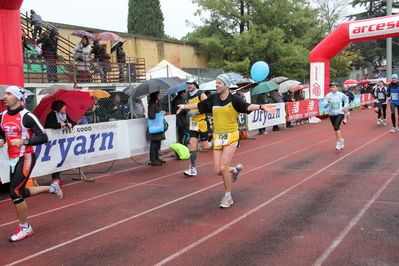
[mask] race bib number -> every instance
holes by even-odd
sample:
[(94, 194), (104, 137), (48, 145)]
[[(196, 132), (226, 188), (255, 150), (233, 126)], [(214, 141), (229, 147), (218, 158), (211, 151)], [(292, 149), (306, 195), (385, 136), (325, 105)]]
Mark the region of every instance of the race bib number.
[(190, 122), (189, 129), (193, 131), (198, 131), (199, 129), (199, 121), (195, 121), (191, 119), (190, 118)]
[(394, 100), (398, 100), (399, 98), (398, 97), (398, 93), (392, 93), (391, 95), (391, 99)]
[(383, 100), (385, 99), (385, 94), (383, 93), (378, 93), (378, 99)]
[(228, 144), (231, 137), (231, 133), (216, 133), (215, 147), (216, 146), (221, 146), (226, 145)]
[(342, 106), (342, 101), (337, 101), (339, 102), (335, 101), (332, 101), (330, 104), (330, 109), (334, 109), (336, 110), (341, 108)]

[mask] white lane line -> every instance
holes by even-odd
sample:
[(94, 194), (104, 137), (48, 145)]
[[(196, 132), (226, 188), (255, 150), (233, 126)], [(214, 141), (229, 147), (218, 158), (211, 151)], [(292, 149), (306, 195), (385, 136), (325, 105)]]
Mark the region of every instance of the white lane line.
[(399, 169), (397, 169), (391, 176), (379, 189), (373, 196), (362, 208), (358, 213), (341, 233), (314, 263), (313, 266), (319, 266), (323, 264), (335, 249), (344, 239), (347, 235), (359, 221), (364, 215), (369, 208), (376, 202), (376, 200), (387, 187), (399, 173)]
[[(181, 173), (181, 171), (177, 172), (166, 175), (156, 178), (148, 180), (147, 181), (129, 186), (103, 194), (83, 200), (70, 204), (66, 205), (46, 211), (38, 213), (33, 215), (29, 215), (29, 219), (41, 216), (50, 213), (68, 208), (80, 204), (94, 200), (116, 193), (139, 186), (143, 185), (169, 177)], [(291, 138), (287, 138), (287, 139), (272, 143), (268, 143), (262, 146), (255, 148), (251, 150), (240, 152), (235, 155), (240, 155), (245, 154), (254, 150), (261, 149), (268, 146), (277, 144), (281, 142), (285, 142)], [(315, 144), (307, 147), (303, 149), (289, 155), (280, 158), (272, 162), (276, 162), (303, 151), (324, 142), (324, 141)], [(18, 220), (14, 220), (6, 223), (0, 224), (0, 228), (18, 222)], [(267, 165), (271, 164), (271, 162), (260, 166), (250, 171), (247, 171), (241, 175), (243, 175), (252, 171), (263, 167)], [(70, 186), (79, 183), (86, 182), (84, 181), (76, 181), (78, 182), (71, 183), (63, 186)], [(97, 179), (111, 175), (112, 174), (107, 174), (100, 176), (92, 178)], [(213, 164), (213, 160), (209, 162), (200, 165), (201, 167), (206, 165)], [(120, 173), (129, 171), (132, 171), (132, 169), (126, 169), (117, 172)], [(135, 168), (133, 169), (144, 167), (144, 165)], [(296, 138), (301, 135), (297, 135), (292, 138)], [(8, 198), (7, 201), (11, 201)]]
[(297, 187), (324, 171), (330, 167), (343, 160), (347, 157), (380, 138), (387, 133), (377, 136), (377, 137), (366, 143), (349, 153), (343, 156), (339, 159), (322, 168), (313, 174), (309, 176), (305, 179), (283, 191), (270, 199), (239, 217), (220, 228), (202, 238), (186, 247), (166, 258), (155, 265), (156, 266), (160, 266), (165, 264), (178, 257), (193, 248), (212, 237), (222, 232), (229, 227), (239, 222), (244, 219), (251, 214), (271, 203), (287, 193)]

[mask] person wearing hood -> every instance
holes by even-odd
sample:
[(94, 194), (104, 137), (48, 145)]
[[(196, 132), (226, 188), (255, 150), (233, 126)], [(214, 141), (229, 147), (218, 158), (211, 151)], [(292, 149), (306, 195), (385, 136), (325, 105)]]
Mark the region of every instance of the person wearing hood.
[(31, 17), (30, 15), (31, 22), (31, 26), (35, 27), (34, 28), (33, 30), (33, 34), (32, 36), (34, 40), (36, 40), (36, 36), (40, 37), (42, 33), (42, 26), (43, 22), (41, 16), (37, 14), (34, 10), (31, 10)]
[(330, 120), (333, 126), (335, 133), (336, 141), (336, 145), (335, 149), (340, 150), (344, 148), (344, 140), (341, 136), (340, 125), (344, 118), (344, 115), (349, 106), (349, 98), (343, 93), (338, 91), (338, 83), (333, 82), (329, 85), (331, 92), (326, 95), (323, 101), (323, 108), (325, 109), (329, 108)]
[(73, 56), (77, 63), (77, 81), (87, 83), (91, 81), (90, 67), (89, 56), (91, 51), (91, 47), (87, 36), (83, 36), (80, 42), (78, 42), (74, 49), (74, 56)]
[(59, 82), (58, 76), (57, 73), (58, 72), (56, 60), (57, 58), (58, 44), (58, 40), (59, 34), (57, 29), (53, 28), (50, 32), (50, 35), (45, 38), (42, 45), (42, 50), (43, 54), (42, 57), (45, 58), (46, 68), (48, 80), (50, 82), (55, 82), (53, 83)]
[(214, 170), (216, 174), (222, 176), (224, 184), (225, 194), (220, 203), (220, 208), (227, 208), (233, 204), (233, 200), (231, 195), (232, 183), (237, 181), (240, 172), (243, 168), (243, 164), (239, 164), (234, 167), (230, 166), (233, 157), (238, 144), (239, 138), (238, 123), (237, 121), (239, 113), (250, 113), (256, 110), (264, 110), (272, 114), (276, 114), (275, 105), (269, 104), (251, 104), (246, 102), (241, 98), (236, 95), (231, 93), (229, 89), (237, 89), (238, 87), (228, 74), (222, 74), (216, 77), (216, 86), (217, 92), (202, 101), (188, 104), (183, 104), (179, 105), (179, 110), (175, 113), (179, 113), (185, 109), (198, 109), (199, 113), (203, 114), (212, 112), (214, 120), (214, 131), (213, 135), (214, 145)]

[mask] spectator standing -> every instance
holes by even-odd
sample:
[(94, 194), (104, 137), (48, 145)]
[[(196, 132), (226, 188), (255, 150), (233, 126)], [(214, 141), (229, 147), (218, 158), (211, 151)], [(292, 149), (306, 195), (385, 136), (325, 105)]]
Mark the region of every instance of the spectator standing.
[(227, 208), (233, 204), (233, 200), (231, 195), (232, 183), (237, 181), (240, 172), (243, 168), (242, 163), (232, 168), (230, 165), (239, 141), (238, 122), (237, 123), (238, 113), (249, 113), (256, 110), (263, 110), (267, 111), (271, 114), (275, 114), (274, 105), (265, 104), (261, 105), (247, 103), (240, 98), (230, 93), (229, 88), (236, 86), (234, 82), (228, 74), (222, 74), (216, 77), (216, 83), (217, 93), (213, 94), (208, 98), (202, 101), (186, 105), (180, 105), (177, 113), (185, 109), (198, 109), (200, 113), (205, 113), (212, 112), (214, 119), (214, 134), (213, 138), (215, 143), (214, 148), (214, 170), (217, 175), (221, 175), (224, 183), (225, 194), (220, 203), (220, 208)]
[[(5, 143), (9, 144), (7, 150), (10, 166), (10, 196), (15, 207), (19, 223), (18, 227), (8, 241), (13, 242), (22, 240), (34, 233), (32, 226), (27, 223), (27, 205), (25, 198), (46, 192), (51, 193), (55, 193), (60, 199), (64, 199), (64, 193), (62, 189), (62, 185), (59, 180), (53, 181), (50, 186), (43, 186), (25, 187), (27, 182), (36, 162), (36, 155), (32, 146), (43, 144), (49, 140), (43, 127), (35, 116), (23, 107), (23, 103), (26, 98), (25, 90), (16, 86), (11, 86), (6, 89), (4, 96), (4, 100), (7, 110), (0, 114), (0, 119), (1, 123), (0, 128), (0, 148), (3, 148)], [(12, 126), (13, 130), (9, 130)]]
[(385, 86), (384, 82), (381, 80), (379, 80), (376, 85), (373, 89), (372, 93), (375, 100), (374, 105), (375, 112), (378, 114), (377, 124), (380, 124), (387, 125), (386, 120), (387, 101), (388, 99), (387, 94), (387, 89)]
[(32, 10), (30, 11), (31, 15), (30, 17), (31, 21), (31, 26), (35, 27), (34, 28), (33, 31), (33, 35), (32, 35), (34, 40), (36, 40), (36, 36), (41, 36), (42, 32), (42, 28), (43, 22), (41, 16), (37, 14), (34, 10)]
[[(269, 97), (267, 93), (263, 93), (256, 95), (252, 95), (251, 98), (252, 99), (251, 102), (255, 104), (258, 104), (267, 103)], [(268, 134), (265, 127), (264, 128), (260, 128), (258, 129), (258, 133), (259, 135)]]
[(138, 96), (132, 99), (132, 110), (131, 110), (133, 118), (144, 118), (145, 116), (145, 110), (144, 105), (140, 97), (141, 96)]
[[(295, 101), (295, 99), (293, 93), (293, 89), (289, 89), (288, 91), (283, 93), (283, 98), (284, 102), (291, 102)], [(291, 128), (293, 127), (290, 121), (287, 121), (286, 124), (286, 128)]]
[(330, 120), (333, 126), (335, 132), (336, 142), (337, 140), (335, 149), (338, 150), (344, 148), (344, 140), (341, 136), (340, 125), (344, 117), (344, 112), (348, 107), (349, 100), (347, 96), (341, 92), (338, 91), (338, 83), (333, 82), (329, 85), (331, 92), (326, 95), (323, 102), (323, 109), (329, 108), (329, 112)]
[(99, 72), (101, 77), (101, 81), (104, 83), (108, 82), (107, 81), (107, 72), (110, 72), (111, 68), (110, 59), (111, 58), (110, 54), (108, 54), (106, 50), (107, 48), (106, 44), (101, 44), (100, 48), (97, 52), (97, 56), (99, 64), (98, 69)]
[(183, 104), (187, 104), (186, 96), (187, 92), (185, 90), (183, 91), (178, 92), (177, 96), (172, 100), (172, 107), (171, 112), (172, 114), (176, 114), (176, 121), (177, 130), (178, 142), (182, 144), (183, 145), (187, 145), (189, 144), (190, 136), (188, 128), (189, 124), (189, 120), (187, 116), (187, 114), (189, 110), (183, 110), (178, 114), (177, 115), (176, 113), (178, 109), (178, 105)]
[[(349, 90), (349, 86), (345, 84), (344, 84), (342, 92), (343, 93), (348, 97), (349, 101), (349, 108), (352, 103), (354, 100), (354, 96), (351, 90)], [(346, 124), (348, 119), (350, 118), (350, 109), (344, 109), (346, 110), (344, 116), (343, 123)]]
[[(44, 128), (59, 129), (72, 129), (76, 124), (75, 122), (70, 119), (66, 112), (66, 106), (64, 101), (60, 100), (56, 100), (52, 102), (51, 107), (52, 110), (46, 117)], [(60, 172), (56, 172), (52, 174), (52, 180), (60, 180)]]
[(77, 81), (80, 82), (86, 83), (91, 82), (90, 65), (89, 61), (89, 57), (91, 49), (88, 37), (87, 36), (83, 36), (80, 42), (75, 46), (74, 51), (74, 59), (76, 60), (77, 64)]
[(117, 49), (116, 51), (117, 61), (119, 69), (119, 82), (124, 82), (124, 71), (126, 60), (126, 55), (124, 50), (123, 49), (123, 43), (121, 43), (121, 44)]
[(399, 130), (399, 126), (398, 129), (396, 127), (396, 109), (398, 112), (398, 124), (399, 122), (399, 88), (398, 75), (393, 73), (392, 77), (392, 81), (388, 86), (387, 90), (388, 94), (388, 97), (390, 97), (390, 101), (391, 117), (393, 127), (392, 128), (390, 132), (393, 133), (397, 131), (395, 130)]
[[(268, 102), (273, 104), (274, 103), (280, 103), (281, 101), (282, 96), (279, 92), (279, 88), (276, 89), (270, 92), (269, 96), (269, 100)], [(279, 131), (280, 129), (278, 125), (274, 125), (272, 130), (275, 131)]]
[[(165, 161), (159, 158), (159, 151), (161, 148), (161, 141), (166, 139), (165, 138), (165, 133), (163, 132), (150, 134), (147, 129), (147, 139), (150, 140), (150, 150), (149, 154), (151, 163), (149, 164), (152, 166), (162, 166), (162, 164), (166, 163)], [(165, 113), (165, 111), (162, 111), (160, 106), (159, 101), (161, 97), (159, 90), (158, 92), (151, 93), (149, 96), (148, 113), (148, 119), (155, 119), (157, 113)]]
[[(296, 90), (294, 93), (294, 97), (295, 101), (303, 101), (305, 98), (303, 92), (303, 90)], [(307, 119), (299, 119), (301, 120), (297, 120), (296, 123), (298, 125), (304, 125), (304, 124), (306, 120)]]
[(51, 31), (49, 36), (45, 38), (42, 46), (43, 56), (45, 59), (48, 81), (57, 83), (59, 81), (57, 73), (58, 72), (57, 67), (56, 59), (57, 59), (58, 42), (58, 38), (59, 34), (57, 29), (53, 28)]

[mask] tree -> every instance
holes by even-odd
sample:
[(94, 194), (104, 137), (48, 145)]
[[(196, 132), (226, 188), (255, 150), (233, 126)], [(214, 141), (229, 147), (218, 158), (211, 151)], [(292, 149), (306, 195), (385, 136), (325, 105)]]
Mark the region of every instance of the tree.
[(128, 9), (128, 33), (161, 38), (165, 38), (164, 26), (163, 22), (164, 18), (160, 5), (160, 0), (148, 0), (144, 1), (138, 0), (129, 0)]
[(210, 17), (204, 21), (204, 26), (198, 28), (183, 39), (200, 43), (198, 52), (205, 52), (209, 54), (209, 67), (223, 68), (227, 71), (232, 71), (242, 73), (248, 73), (251, 65), (258, 61), (264, 61), (272, 64), (270, 76), (287, 75), (292, 78), (299, 77), (308, 77), (308, 63), (310, 50), (324, 38), (325, 34), (323, 23), (317, 18), (318, 10), (311, 8), (308, 2), (303, 0), (192, 0), (201, 7), (196, 14), (200, 15), (203, 10), (210, 11)]

